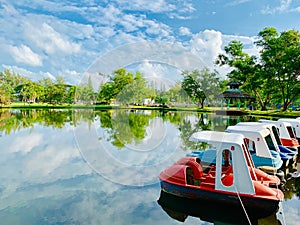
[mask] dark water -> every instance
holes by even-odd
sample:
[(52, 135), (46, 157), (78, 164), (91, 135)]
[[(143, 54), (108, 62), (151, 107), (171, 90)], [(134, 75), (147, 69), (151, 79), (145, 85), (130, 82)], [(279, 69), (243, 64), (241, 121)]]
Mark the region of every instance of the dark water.
[[(248, 221), (247, 215), (234, 209), (200, 210), (200, 213), (191, 212), (184, 203), (171, 200), (172, 204), (161, 206), (157, 201), (160, 197), (160, 188), (157, 177), (161, 170), (170, 165), (188, 152), (198, 147), (187, 140), (193, 132), (203, 129), (217, 130), (222, 131), (229, 125), (233, 125), (240, 121), (255, 121), (259, 119), (254, 117), (240, 117), (218, 116), (214, 114), (203, 114), (188, 112), (131, 111), (121, 110), (115, 111), (71, 110), (13, 110), (0, 112), (0, 224), (16, 224), (29, 225), (40, 224), (148, 224), (241, 224)], [(285, 199), (278, 212), (265, 218), (250, 220), (252, 224), (293, 224), (300, 220), (300, 179), (289, 179), (285, 187)], [(170, 199), (164, 199), (166, 205)], [(179, 205), (184, 206), (180, 208), (174, 207)]]

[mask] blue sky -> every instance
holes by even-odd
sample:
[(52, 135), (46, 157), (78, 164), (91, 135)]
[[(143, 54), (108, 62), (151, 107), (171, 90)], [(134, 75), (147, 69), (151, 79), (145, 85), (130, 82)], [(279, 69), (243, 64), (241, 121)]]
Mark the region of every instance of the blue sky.
[[(140, 70), (147, 76), (163, 77), (169, 79), (180, 80), (179, 73), (183, 68), (194, 69), (191, 65), (186, 66), (186, 62), (180, 60), (173, 64), (167, 58), (172, 54), (183, 52), (189, 52), (195, 55), (207, 67), (214, 69), (213, 63), (217, 55), (222, 52), (224, 47), (229, 41), (234, 39), (242, 41), (246, 47), (245, 51), (251, 54), (257, 54), (258, 50), (253, 44), (259, 31), (268, 26), (273, 26), (280, 32), (291, 29), (300, 30), (300, 0), (235, 0), (231, 1), (219, 0), (159, 0), (155, 1), (143, 0), (133, 0), (129, 1), (119, 0), (102, 1), (92, 0), (77, 1), (73, 0), (23, 0), (19, 1), (7, 0), (0, 0), (0, 50), (0, 59), (2, 70), (6, 68), (34, 79), (62, 76), (70, 83), (77, 84), (87, 74), (95, 75), (96, 71), (101, 73), (110, 74), (118, 66), (126, 67), (130, 70)], [(117, 50), (125, 46), (130, 46), (122, 53), (122, 57), (118, 62), (103, 68), (103, 63), (99, 66), (99, 62), (107, 62), (106, 56), (121, 53)], [(141, 42), (148, 46), (144, 48), (149, 52), (136, 57), (141, 52), (135, 48), (135, 44)], [(162, 49), (160, 44), (157, 48), (149, 48), (148, 42), (163, 43), (168, 46)], [(222, 75), (226, 74), (229, 68), (217, 68)], [(187, 56), (185, 61), (190, 61), (191, 57)], [(178, 70), (178, 74), (174, 73), (174, 67)], [(178, 51), (169, 52), (175, 47)], [(115, 56), (120, 58), (120, 54)]]

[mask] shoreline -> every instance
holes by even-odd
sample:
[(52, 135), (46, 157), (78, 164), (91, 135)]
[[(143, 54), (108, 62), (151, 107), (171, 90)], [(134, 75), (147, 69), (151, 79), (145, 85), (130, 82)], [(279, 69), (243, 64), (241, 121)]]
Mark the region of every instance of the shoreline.
[(244, 115), (255, 116), (278, 117), (291, 117), (293, 118), (300, 117), (300, 111), (285, 111), (285, 112), (277, 110), (268, 110), (264, 111), (256, 110), (248, 110), (232, 108), (233, 109), (222, 109), (219, 107), (207, 107), (203, 109), (196, 107), (175, 107), (153, 106), (124, 106), (102, 105), (59, 105), (37, 104), (32, 104), (28, 105), (20, 104), (12, 104), (10, 105), (0, 105), (0, 110), (7, 109), (66, 109), (89, 109), (104, 110), (117, 109), (140, 110), (149, 110), (172, 111), (183, 111), (192, 112), (211, 113), (215, 113), (219, 115), (238, 116)]

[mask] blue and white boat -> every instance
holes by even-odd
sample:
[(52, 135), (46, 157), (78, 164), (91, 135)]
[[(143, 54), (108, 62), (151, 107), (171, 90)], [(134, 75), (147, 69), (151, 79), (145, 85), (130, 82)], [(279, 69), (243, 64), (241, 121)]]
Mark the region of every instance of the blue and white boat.
[(282, 160), (278, 151), (274, 150), (270, 150), (270, 146), (274, 146), (275, 145), (272, 139), (270, 130), (263, 127), (249, 126), (230, 126), (226, 128), (226, 132), (243, 134), (245, 137), (245, 141), (251, 154), (255, 167), (268, 166), (273, 167), (277, 169), (281, 168), (283, 164), (283, 160)]
[(271, 135), (271, 137), (266, 138), (269, 149), (272, 150), (279, 152), (280, 156), (283, 161), (283, 165), (288, 166), (288, 164), (292, 165), (296, 163), (297, 161), (297, 151), (292, 150), (284, 146), (283, 145), (279, 136), (279, 134), (276, 125), (272, 123), (251, 122), (250, 122), (240, 122), (235, 125), (237, 126), (254, 126), (263, 127), (269, 130)]
[(300, 151), (300, 146), (298, 141), (296, 137), (293, 129), (291, 123), (284, 121), (279, 121), (281, 120), (275, 121), (263, 119), (260, 119), (259, 122), (264, 123), (268, 123), (275, 124), (278, 130), (279, 135), (282, 143), (283, 145), (284, 146), (295, 151)]

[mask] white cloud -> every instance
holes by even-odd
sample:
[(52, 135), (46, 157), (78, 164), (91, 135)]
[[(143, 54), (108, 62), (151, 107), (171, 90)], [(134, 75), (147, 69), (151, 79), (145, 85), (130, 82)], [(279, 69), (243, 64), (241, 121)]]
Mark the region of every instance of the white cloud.
[(155, 62), (154, 62), (147, 60), (143, 60), (142, 62), (138, 63), (138, 65), (134, 64), (130, 66), (125, 68), (126, 69), (133, 72), (134, 73), (137, 71), (141, 72), (147, 80), (149, 84), (150, 84), (156, 87), (155, 88), (159, 89), (163, 88), (167, 90), (175, 84), (175, 81), (179, 81), (182, 77), (180, 76), (181, 72), (179, 69), (165, 63)]
[(43, 23), (40, 27), (34, 27), (30, 25), (29, 26), (26, 35), (40, 48), (44, 50), (48, 54), (57, 54), (55, 53), (61, 52), (65, 54), (71, 54), (79, 52), (80, 48), (80, 44), (70, 42), (66, 37), (64, 37), (59, 33), (55, 31), (55, 29), (48, 24), (47, 23)]
[(11, 152), (21, 152), (26, 153), (30, 152), (33, 148), (43, 143), (43, 136), (40, 134), (33, 134), (26, 137), (17, 136), (11, 146), (9, 146), (10, 153)]
[(34, 179), (43, 177), (50, 174), (52, 172), (65, 164), (69, 163), (70, 160), (74, 157), (79, 157), (78, 152), (73, 149), (69, 146), (64, 146), (64, 150), (58, 149), (55, 145), (51, 145), (44, 148), (43, 151), (35, 152), (26, 162), (24, 170), (24, 176), (28, 178), (29, 179)]
[(242, 4), (248, 2), (253, 1), (251, 0), (236, 0), (232, 1), (226, 4), (226, 5), (230, 6), (234, 6)]
[(225, 35), (218, 31), (212, 30), (206, 30), (192, 36), (192, 38), (190, 41), (190, 45), (191, 51), (202, 59), (206, 66), (212, 70), (216, 69), (220, 74), (223, 78), (233, 69), (227, 66), (218, 67), (214, 64), (216, 60), (218, 55), (224, 53), (224, 47), (229, 44), (230, 41), (235, 40), (239, 41), (243, 43), (244, 47), (243, 51), (251, 55), (259, 56), (260, 49), (253, 43), (257, 40), (257, 37), (253, 37), (233, 35)]
[(186, 36), (190, 36), (192, 34), (189, 28), (185, 27), (180, 27), (179, 30), (180, 35)]
[(292, 2), (292, 0), (280, 0), (280, 5), (276, 7), (267, 5), (264, 9), (261, 10), (261, 13), (266, 14), (274, 14), (280, 12), (278, 13), (285, 12), (289, 11), (290, 6)]
[(129, 2), (130, 1), (117, 0), (118, 3), (121, 8), (132, 10), (143, 10), (150, 11), (155, 13), (168, 12), (175, 10), (177, 8), (176, 5), (168, 3), (168, 1), (162, 0), (151, 1), (150, 5), (148, 0), (132, 0)]
[(32, 80), (39, 80), (43, 78), (49, 78), (53, 80), (55, 80), (56, 79), (54, 75), (49, 72), (45, 72), (41, 71), (37, 72), (33, 72), (21, 67), (15, 66), (6, 65), (2, 64), (2, 67), (9, 70), (21, 75), (27, 77)]
[(23, 63), (32, 66), (42, 66), (42, 57), (39, 55), (35, 53), (26, 45), (23, 45), (23, 44), (18, 47), (16, 46), (8, 46), (8, 48), (11, 54), (15, 61), (19, 63)]
[(223, 43), (222, 38), (222, 33), (218, 31), (212, 30), (206, 30), (204, 31), (199, 33), (192, 36), (192, 38), (190, 42), (191, 51), (195, 54), (199, 56), (206, 64), (208, 67), (212, 67), (215, 60), (217, 56), (222, 50), (221, 48)]
[(294, 7), (296, 8), (291, 9), (291, 12), (300, 12), (300, 6), (298, 7)]

